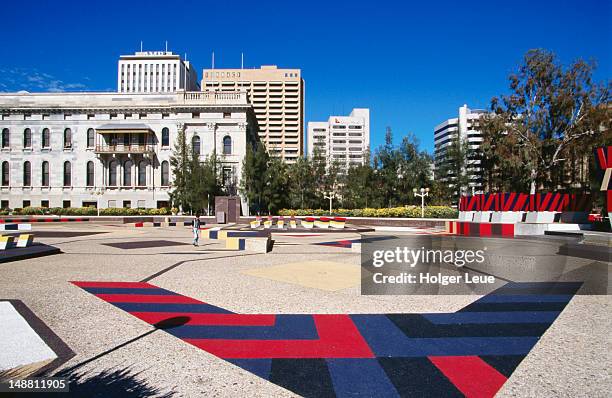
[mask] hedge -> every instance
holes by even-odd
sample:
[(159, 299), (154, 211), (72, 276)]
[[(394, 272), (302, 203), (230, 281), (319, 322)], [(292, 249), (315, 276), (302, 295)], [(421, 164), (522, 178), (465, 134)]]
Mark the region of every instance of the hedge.
[[(381, 208), (377, 209), (373, 208), (355, 209), (334, 209), (332, 215), (336, 216), (351, 217), (369, 217), (392, 218), (421, 218), (421, 208), (417, 206), (407, 206), (405, 207)], [(459, 214), (457, 210), (447, 206), (426, 206), (424, 212), (425, 218), (457, 218)], [(330, 211), (322, 209), (282, 209), (278, 214), (284, 216), (328, 216)]]
[[(56, 208), (27, 207), (25, 208), (16, 208), (12, 210), (12, 215), (52, 215), (75, 216), (98, 216), (98, 211), (95, 207), (67, 208)], [(156, 209), (108, 208), (103, 208), (99, 210), (101, 216), (148, 216), (167, 215), (171, 214), (169, 209), (165, 208)]]

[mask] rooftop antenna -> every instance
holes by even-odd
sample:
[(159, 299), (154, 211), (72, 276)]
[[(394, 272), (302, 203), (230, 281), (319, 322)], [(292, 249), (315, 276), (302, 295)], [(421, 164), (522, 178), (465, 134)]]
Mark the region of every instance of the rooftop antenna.
[(244, 65), (244, 54), (245, 53), (241, 52), (241, 70), (243, 69)]
[(140, 52), (144, 51), (143, 50), (143, 42), (141, 39), (140, 44)]
[(165, 52), (168, 52), (168, 42), (166, 39), (165, 44)]

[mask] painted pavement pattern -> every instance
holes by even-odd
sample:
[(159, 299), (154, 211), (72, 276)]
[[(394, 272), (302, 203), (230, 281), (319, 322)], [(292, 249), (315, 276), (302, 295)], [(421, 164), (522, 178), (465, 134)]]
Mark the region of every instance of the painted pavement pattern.
[[(71, 282), (77, 286), (142, 320), (186, 342), (211, 353), (269, 381), (305, 397), (352, 397), (445, 396), (492, 397), (498, 391), (579, 289), (580, 283), (556, 282), (509, 283), (454, 313), (408, 314), (330, 314), (308, 315), (236, 314), (222, 308), (145, 283), (135, 282)], [(161, 328), (162, 322), (172, 319), (184, 319), (175, 326)]]

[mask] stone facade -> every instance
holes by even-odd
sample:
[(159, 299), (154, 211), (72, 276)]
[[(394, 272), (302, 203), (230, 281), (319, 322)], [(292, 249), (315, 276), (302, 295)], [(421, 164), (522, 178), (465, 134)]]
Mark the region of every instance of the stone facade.
[(169, 162), (179, 129), (184, 129), (189, 144), (198, 144), (202, 161), (215, 151), (220, 160), (219, 173), (223, 175), (232, 192), (240, 179), (242, 162), (246, 149), (257, 137), (257, 123), (246, 93), (181, 92), (163, 94), (75, 93), (22, 93), (0, 94), (0, 132), (3, 144), (0, 150), (0, 163), (3, 172), (0, 199), (3, 207), (18, 208), (27, 206), (70, 207), (92, 206), (107, 207), (142, 207), (151, 208), (167, 206), (172, 183), (172, 172)]

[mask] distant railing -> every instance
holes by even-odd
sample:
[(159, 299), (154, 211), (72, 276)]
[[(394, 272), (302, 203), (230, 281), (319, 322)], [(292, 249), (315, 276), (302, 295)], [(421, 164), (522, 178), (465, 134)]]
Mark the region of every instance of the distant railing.
[(150, 144), (146, 145), (97, 145), (95, 148), (95, 152), (98, 153), (146, 153), (154, 152), (155, 146)]
[(184, 103), (194, 103), (214, 105), (215, 104), (247, 104), (247, 95), (245, 91), (225, 92), (204, 91), (200, 92), (184, 92)]

